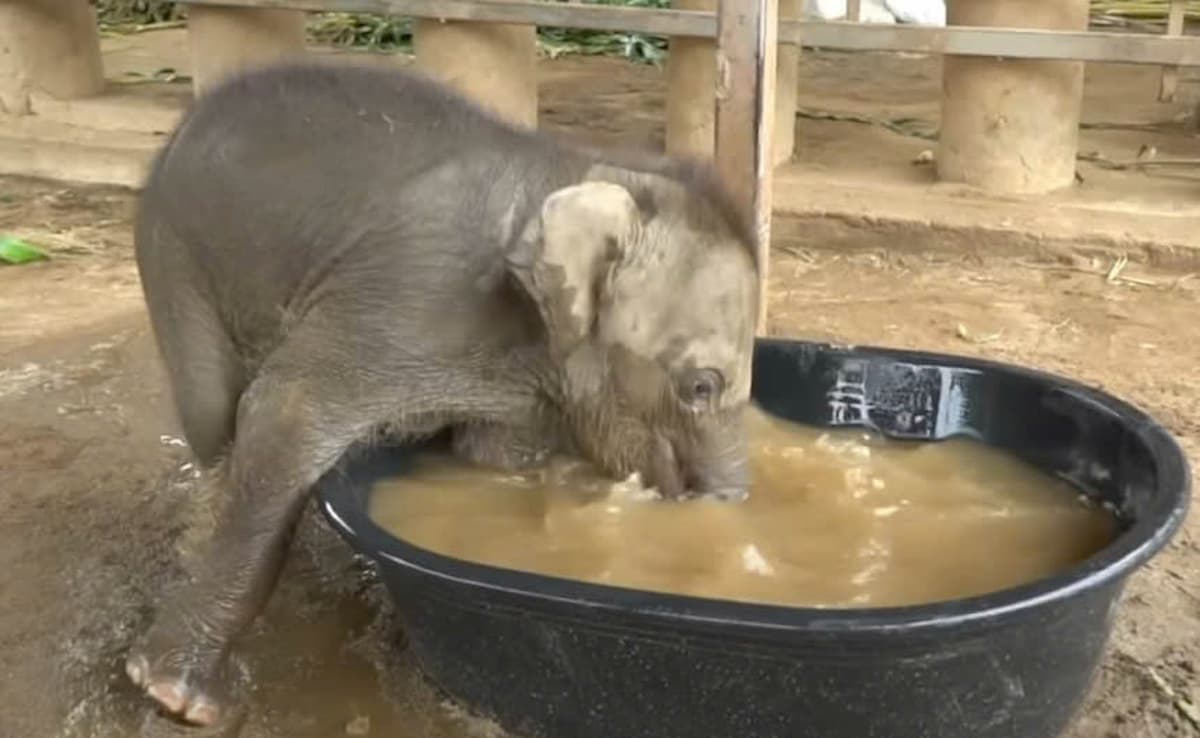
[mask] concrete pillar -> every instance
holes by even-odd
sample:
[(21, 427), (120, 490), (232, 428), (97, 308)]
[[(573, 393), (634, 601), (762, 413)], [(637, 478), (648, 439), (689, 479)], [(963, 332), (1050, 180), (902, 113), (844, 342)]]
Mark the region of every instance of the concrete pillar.
[(201, 94), (230, 74), (305, 53), (305, 13), (299, 11), (196, 5), (189, 5), (188, 10), (188, 31), (192, 62), (193, 86), (196, 94)]
[[(1014, 194), (1045, 193), (1074, 184), (1084, 73), (1083, 62), (1008, 60), (981, 57), (945, 56), (943, 63), (943, 90), (940, 140), (936, 159), (938, 175), (943, 180), (964, 183), (993, 193)], [(1038, 29), (1081, 31), (1087, 29), (1089, 0), (948, 0), (947, 21), (949, 25), (1002, 26)]]
[[(715, 97), (716, 77), (715, 42), (710, 39), (671, 38), (667, 63), (666, 150), (671, 155), (709, 160), (714, 156), (715, 138)], [(792, 45), (780, 45), (777, 51), (777, 75), (774, 159), (776, 165), (788, 162), (794, 151), (795, 119), (797, 99), (800, 47)], [(716, 11), (717, 0), (674, 0), (671, 8), (681, 10)], [(784, 18), (801, 16), (801, 0), (779, 0), (779, 14)]]
[[(666, 112), (666, 151), (669, 155), (708, 160), (713, 159), (715, 143), (715, 99), (716, 77), (715, 42), (704, 39), (679, 37), (669, 39), (669, 52), (666, 64), (667, 91)], [(675, 0), (671, 4), (673, 9), (686, 10), (715, 11), (718, 0)]]
[(425, 73), (451, 86), (509, 122), (526, 128), (536, 128), (538, 120), (538, 96), (536, 27), (532, 26), (420, 19), (414, 21), (414, 47), (416, 67)]
[(58, 99), (73, 99), (91, 96), (102, 92), (105, 84), (94, 8), (85, 0), (0, 0), (0, 109), (16, 116), (30, 113), (30, 94), (40, 91)]

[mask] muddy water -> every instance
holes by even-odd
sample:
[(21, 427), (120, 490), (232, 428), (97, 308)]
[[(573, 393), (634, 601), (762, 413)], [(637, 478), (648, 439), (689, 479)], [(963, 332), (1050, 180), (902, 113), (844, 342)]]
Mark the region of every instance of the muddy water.
[(1036, 580), (1072, 565), (1104, 546), (1115, 531), (1111, 516), (1087, 503), (1067, 484), (1048, 477), (1012, 457), (965, 439), (935, 444), (904, 444), (852, 431), (824, 432), (755, 413), (752, 426), (754, 487), (749, 501), (737, 505), (712, 501), (663, 504), (633, 481), (614, 485), (577, 462), (559, 460), (538, 472), (510, 475), (460, 465), (445, 457), (425, 456), (411, 475), (381, 483), (373, 494), (371, 516), (387, 530), (422, 547), (456, 557), (521, 570), (644, 589), (746, 601), (824, 607), (874, 607), (924, 603), (984, 593)]

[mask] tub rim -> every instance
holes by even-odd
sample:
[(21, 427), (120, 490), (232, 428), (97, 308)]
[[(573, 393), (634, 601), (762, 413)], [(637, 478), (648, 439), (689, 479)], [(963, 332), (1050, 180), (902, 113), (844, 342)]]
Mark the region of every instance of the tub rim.
[(994, 360), (887, 347), (759, 337), (755, 342), (756, 353), (762, 347), (797, 348), (893, 362), (932, 363), (953, 368), (1003, 374), (1074, 393), (1116, 414), (1143, 441), (1156, 467), (1158, 499), (1139, 520), (1090, 557), (1055, 575), (1017, 586), (964, 598), (911, 605), (870, 608), (815, 608), (745, 602), (634, 589), (503, 568), (454, 558), (428, 550), (394, 536), (372, 522), (362, 496), (363, 481), (378, 477), (369, 470), (395, 451), (371, 452), (318, 482), (319, 507), (331, 524), (361, 552), (383, 566), (385, 560), (432, 578), (553, 607), (612, 612), (671, 623), (814, 636), (844, 634), (863, 635), (953, 629), (1010, 618), (1125, 579), (1161, 551), (1176, 536), (1190, 508), (1191, 474), (1186, 458), (1176, 439), (1149, 414), (1110, 393), (1053, 373)]

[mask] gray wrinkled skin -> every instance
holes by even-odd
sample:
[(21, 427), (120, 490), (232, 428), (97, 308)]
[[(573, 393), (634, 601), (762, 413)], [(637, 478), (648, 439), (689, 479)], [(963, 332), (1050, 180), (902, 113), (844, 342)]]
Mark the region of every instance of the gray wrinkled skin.
[(622, 164), (615, 155), (572, 149), (539, 134), (512, 130), (441, 87), (407, 72), (312, 63), (274, 67), (232, 80), (196, 102), (155, 163), (140, 204), (136, 230), (137, 260), (151, 319), (189, 444), (226, 502), (193, 582), (165, 598), (156, 623), (127, 660), (128, 675), (168, 711), (193, 724), (218, 724), (230, 711), (231, 648), (268, 599), (311, 486), (355, 444), (380, 435), (412, 439), (450, 427), (455, 451), (468, 460), (511, 469), (533, 464), (555, 451), (580, 453), (619, 478), (636, 471), (669, 498), (692, 492), (737, 497), (748, 487), (742, 419), (749, 398), (757, 274), (750, 240), (710, 181), (686, 167), (645, 157)]

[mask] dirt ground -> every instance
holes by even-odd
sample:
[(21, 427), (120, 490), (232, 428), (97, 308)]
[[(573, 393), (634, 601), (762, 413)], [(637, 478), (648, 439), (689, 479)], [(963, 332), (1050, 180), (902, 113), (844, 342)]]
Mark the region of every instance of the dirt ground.
[[(147, 705), (127, 685), (120, 666), (125, 647), (146, 624), (159, 588), (181, 576), (176, 552), (196, 480), (175, 424), (148, 328), (131, 253), (131, 192), (0, 178), (0, 233), (26, 234), (52, 249), (52, 261), (0, 270), (0, 591), (0, 736), (115, 738), (139, 734)], [(771, 293), (771, 334), (954, 352), (1007, 360), (1071, 375), (1107, 389), (1148, 409), (1177, 436), (1195, 466), (1200, 459), (1200, 311), (1200, 276), (1130, 264), (1113, 279), (1105, 278), (1113, 264), (1076, 254), (990, 257), (965, 244), (960, 256), (897, 247), (885, 252), (830, 250), (825, 242), (794, 233), (775, 249)], [(322, 522), (310, 519), (269, 612), (246, 642), (259, 679), (245, 735), (326, 738), (347, 734), (442, 738), (487, 734), (489, 727), (466, 719), (426, 690), (404, 654), (377, 585)], [(1193, 514), (1170, 548), (1132, 579), (1100, 679), (1070, 738), (1196, 738), (1200, 730), (1200, 524)], [(606, 60), (545, 65), (543, 108), (547, 124), (599, 141), (657, 145), (663, 104), (654, 71)], [(801, 121), (802, 140), (838, 147), (835, 131), (854, 129), (854, 122)], [(578, 80), (583, 66), (591, 70), (586, 86)]]

